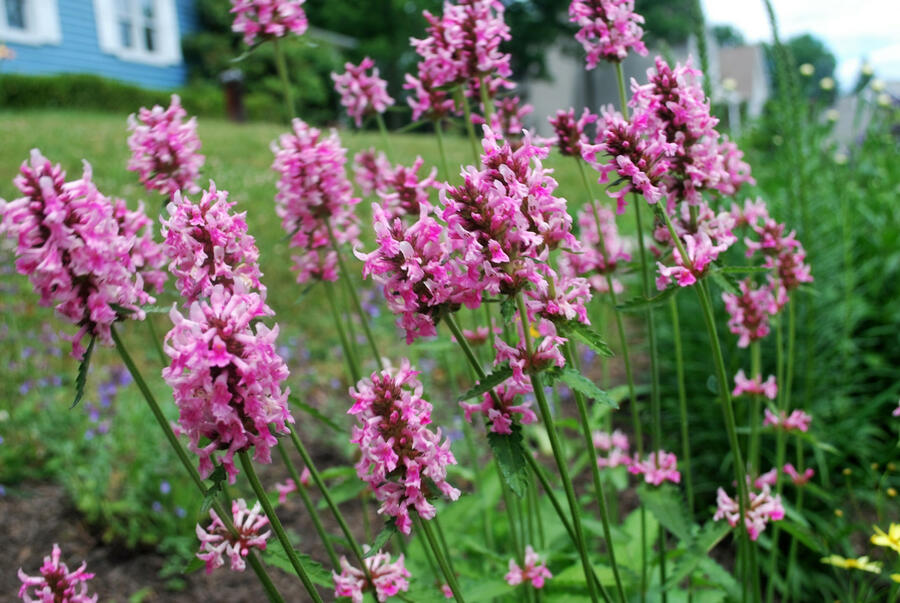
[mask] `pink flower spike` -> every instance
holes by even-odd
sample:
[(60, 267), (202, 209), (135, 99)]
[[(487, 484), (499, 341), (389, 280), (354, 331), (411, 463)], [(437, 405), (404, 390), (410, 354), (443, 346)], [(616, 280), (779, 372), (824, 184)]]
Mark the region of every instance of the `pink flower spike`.
[(673, 250), (673, 258), (676, 265), (670, 267), (657, 262), (659, 273), (656, 283), (658, 289), (663, 290), (674, 280), (678, 286), (684, 287), (691, 286), (704, 276), (709, 265), (718, 258), (719, 254), (728, 249), (729, 245), (725, 243), (714, 244), (706, 232), (701, 231), (697, 236), (687, 235), (683, 236), (685, 252), (688, 257), (686, 262), (677, 248)]
[(289, 478), (283, 482), (279, 482), (275, 484), (276, 491), (278, 492), (278, 500), (279, 504), (285, 504), (289, 494), (297, 491), (298, 487), (296, 483), (293, 479)]
[[(750, 488), (748, 506), (745, 510), (744, 525), (751, 539), (755, 542), (769, 521), (783, 520), (785, 512), (779, 495), (772, 496), (769, 483), (758, 483), (755, 491)], [(717, 510), (713, 517), (715, 521), (725, 518), (732, 527), (736, 526), (740, 519), (740, 506), (738, 502), (727, 495), (723, 488), (717, 488)]]
[(748, 379), (743, 370), (739, 370), (734, 377), (735, 381), (735, 387), (732, 393), (732, 397), (738, 397), (744, 395), (760, 395), (768, 398), (773, 401), (777, 394), (777, 387), (775, 377), (771, 375), (765, 382), (761, 382), (761, 376), (757, 375), (752, 379)]
[(646, 459), (641, 459), (636, 456), (631, 462), (628, 467), (629, 472), (636, 475), (642, 474), (646, 483), (658, 486), (667, 481), (674, 483), (680, 483), (681, 475), (677, 468), (677, 458), (675, 454), (660, 450), (658, 451), (649, 453)]
[(812, 418), (810, 415), (801, 410), (796, 409), (786, 416), (785, 412), (780, 410), (777, 416), (767, 408), (764, 410), (764, 419), (763, 426), (770, 426), (788, 431), (798, 430), (804, 432), (808, 431)]
[[(386, 601), (390, 597), (409, 590), (409, 579), (411, 575), (405, 567), (403, 554), (399, 556), (396, 561), (390, 563), (390, 555), (384, 552), (380, 552), (372, 556), (367, 557), (364, 561), (371, 578), (371, 583), (366, 578), (365, 572), (355, 567), (351, 566), (345, 557), (340, 558), (341, 573), (332, 572), (335, 588), (335, 597), (350, 597), (353, 603), (363, 603), (364, 592), (374, 589), (375, 598), (380, 602)], [(367, 545), (363, 545), (364, 552), (368, 553), (371, 548)]]
[(509, 570), (505, 577), (506, 582), (511, 586), (515, 586), (525, 582), (530, 582), (535, 589), (541, 589), (544, 585), (546, 580), (553, 578), (552, 574), (538, 555), (533, 549), (531, 545), (527, 545), (525, 551), (524, 567), (519, 567), (514, 558), (510, 559), (508, 566)]
[(211, 524), (205, 529), (197, 524), (196, 533), (200, 543), (200, 552), (196, 553), (197, 558), (205, 562), (207, 574), (224, 565), (225, 557), (229, 558), (231, 571), (245, 571), (246, 564), (245, 560), (251, 549), (266, 550), (266, 539), (270, 536), (270, 531), (260, 532), (270, 521), (261, 511), (260, 503), (256, 502), (248, 511), (245, 499), (232, 500), (233, 522), (238, 535), (232, 535), (214, 509), (210, 509)]
[(558, 110), (556, 116), (547, 118), (554, 130), (556, 144), (561, 154), (565, 156), (573, 156), (579, 158), (583, 156), (584, 149), (589, 145), (588, 139), (585, 129), (599, 120), (598, 116), (591, 113), (586, 107), (580, 119), (576, 120), (574, 109), (570, 108), (569, 110)]
[(289, 34), (301, 35), (306, 32), (308, 25), (306, 14), (301, 7), (306, 0), (231, 0), (232, 8), (230, 12), (236, 16), (231, 30), (243, 34), (243, 40), (249, 46), (253, 46), (257, 37), (268, 39), (283, 37)]
[(353, 170), (355, 182), (365, 197), (387, 186), (388, 179), (392, 177), (393, 169), (385, 154), (372, 148), (356, 153), (353, 159)]
[(195, 194), (201, 189), (197, 184), (199, 171), (206, 158), (198, 152), (201, 146), (196, 130), (196, 117), (183, 121), (187, 114), (180, 104), (179, 96), (173, 94), (168, 109), (156, 105), (151, 109), (141, 108), (137, 117), (133, 114), (128, 117), (128, 130), (132, 133), (127, 142), (132, 153), (128, 163), (128, 170), (138, 172), (140, 181), (149, 192), (155, 190), (171, 198), (178, 191)]
[(795, 467), (792, 464), (788, 463), (783, 466), (784, 473), (788, 474), (795, 486), (801, 487), (807, 484), (812, 477), (814, 476), (815, 472), (812, 468), (807, 468), (803, 474), (799, 474)]
[[(335, 73), (331, 74), (336, 90), (341, 97), (341, 103), (347, 110), (349, 116), (353, 118), (357, 127), (361, 127), (363, 119), (369, 115), (376, 114), (383, 114), (395, 101), (387, 92), (387, 82), (379, 77), (379, 71), (371, 58), (365, 57), (357, 67), (349, 62), (345, 64), (345, 73), (339, 75)], [(372, 74), (367, 73), (372, 68)]]
[(22, 583), (17, 596), (27, 603), (33, 602), (60, 603), (97, 603), (98, 595), (89, 595), (87, 583), (95, 575), (86, 571), (86, 562), (82, 563), (76, 570), (70, 572), (66, 564), (60, 561), (61, 551), (58, 545), (54, 543), (51, 555), (44, 557), (43, 564), (40, 569), (40, 577), (26, 575), (20, 567), (18, 571), (18, 577)]
[(376, 191), (382, 201), (382, 205), (391, 217), (419, 217), (423, 209), (430, 213), (433, 208), (429, 200), (429, 190), (440, 187), (436, 180), (437, 170), (433, 166), (428, 174), (420, 179), (418, 172), (425, 162), (421, 157), (417, 157), (412, 166), (408, 167), (399, 164), (383, 175), (383, 181)]
[(644, 22), (644, 17), (634, 12), (634, 0), (572, 0), (569, 9), (569, 20), (580, 27), (574, 38), (581, 43), (586, 53), (587, 70), (594, 69), (601, 60), (618, 63), (625, 59), (630, 49), (643, 57), (647, 55), (647, 48), (641, 40), (643, 33), (641, 26)]
[(764, 485), (775, 486), (777, 482), (778, 470), (775, 466), (769, 471), (759, 476), (754, 482), (754, 486), (760, 490)]
[(751, 342), (759, 340), (769, 334), (769, 318), (779, 312), (779, 307), (776, 301), (775, 292), (771, 286), (756, 287), (750, 278), (741, 281), (739, 285), (740, 289), (739, 295), (723, 291), (722, 297), (729, 315), (728, 327), (731, 332), (739, 336), (738, 346), (745, 349)]

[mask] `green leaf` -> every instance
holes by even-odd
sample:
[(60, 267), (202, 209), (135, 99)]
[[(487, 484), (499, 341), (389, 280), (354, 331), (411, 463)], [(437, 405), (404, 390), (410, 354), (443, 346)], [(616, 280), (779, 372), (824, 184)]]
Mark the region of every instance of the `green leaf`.
[(146, 305), (148, 306), (142, 306), (141, 310), (147, 314), (152, 314), (156, 313), (161, 314), (166, 314), (170, 312), (173, 306), (170, 306)]
[(521, 425), (512, 425), (510, 434), (501, 434), (493, 432), (488, 434), (488, 441), (505, 482), (518, 497), (524, 497), (526, 493), (528, 472), (527, 461), (523, 455), (527, 454), (522, 445)]
[[(359, 495), (362, 490), (368, 485), (358, 478), (352, 477), (347, 480), (333, 487), (329, 488), (334, 504), (340, 504), (354, 498)], [(317, 504), (317, 509), (323, 510), (327, 508), (327, 502), (323, 497)]]
[(643, 504), (664, 528), (676, 536), (684, 543), (690, 543), (692, 539), (692, 523), (687, 514), (683, 499), (677, 490), (667, 485), (656, 487), (649, 487), (643, 484), (638, 490), (638, 496)]
[(75, 407), (80, 402), (84, 395), (84, 391), (86, 383), (88, 371), (96, 338), (96, 335), (92, 335), (89, 342), (78, 369), (75, 382), (75, 389), (76, 387), (75, 397), (70, 409)]
[(714, 560), (708, 557), (704, 557), (699, 563), (699, 567), (709, 578), (713, 583), (721, 587), (728, 595), (734, 601), (741, 599), (742, 589), (730, 572), (726, 570)]
[[(334, 588), (333, 579), (330, 573), (320, 564), (307, 555), (295, 550), (295, 553), (299, 560), (301, 565), (313, 583), (320, 586)], [(264, 561), (269, 565), (275, 566), (284, 571), (293, 575), (295, 571), (287, 554), (280, 544), (277, 540), (275, 544), (270, 544), (263, 556)]]
[(377, 554), (387, 543), (390, 539), (398, 531), (394, 517), (386, 522), (383, 528), (376, 536), (368, 552), (364, 554), (364, 558), (368, 558)]
[(207, 490), (201, 503), (201, 513), (207, 513), (214, 504), (224, 488), (223, 484), (227, 478), (227, 473), (222, 465), (218, 465), (210, 476), (212, 484)]
[(512, 376), (513, 372), (507, 363), (497, 368), (482, 379), (474, 386), (459, 397), (459, 401), (470, 399), (485, 393), (496, 387)]
[(673, 286), (666, 289), (657, 295), (647, 298), (641, 296), (633, 298), (617, 306), (617, 309), (622, 312), (644, 312), (661, 305), (677, 293), (680, 287)]
[(712, 270), (709, 275), (712, 279), (722, 290), (735, 295), (740, 295), (740, 290), (739, 283), (732, 274), (716, 270)]
[(605, 357), (610, 357), (614, 356), (613, 351), (605, 341), (600, 333), (596, 331), (590, 326), (575, 320), (560, 321), (557, 325), (562, 331), (565, 336), (585, 344), (598, 354)]
[(822, 555), (828, 554), (828, 550), (821, 543), (817, 542), (813, 533), (809, 528), (790, 520), (782, 520), (776, 524), (783, 530), (792, 536), (807, 548), (817, 554)]
[(289, 395), (288, 399), (290, 403), (332, 429), (341, 434), (344, 430), (335, 422), (317, 409), (293, 395)]
[(551, 382), (556, 381), (561, 381), (567, 385), (573, 390), (578, 392), (593, 400), (600, 402), (614, 408), (618, 408), (618, 404), (603, 390), (598, 387), (594, 382), (577, 371), (569, 367), (555, 368), (545, 371), (546, 375)]
[(181, 572), (183, 574), (189, 574), (194, 572), (204, 567), (205, 567), (205, 562), (195, 556), (184, 566)]

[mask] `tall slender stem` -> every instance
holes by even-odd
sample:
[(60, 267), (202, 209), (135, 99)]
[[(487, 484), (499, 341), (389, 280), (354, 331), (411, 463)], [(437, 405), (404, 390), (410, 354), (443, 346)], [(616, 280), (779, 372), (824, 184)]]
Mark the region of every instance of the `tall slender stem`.
[(437, 139), (443, 173), (445, 181), (449, 182), (451, 175), (445, 147), (443, 129), (439, 118), (434, 121), (434, 127)]
[(162, 366), (165, 367), (169, 365), (169, 361), (164, 352), (161, 344), (154, 324), (150, 315), (147, 315), (144, 322), (148, 325), (148, 328), (153, 345)]
[(313, 600), (318, 603), (322, 603), (322, 600), (301, 562), (268, 498), (266, 491), (261, 484), (246, 450), (241, 450), (239, 455), (244, 471), (266, 515), (294, 570), (300, 578)]
[(452, 592), (455, 599), (458, 603), (464, 603), (461, 590), (455, 575), (443, 554), (428, 521), (421, 518), (417, 518), (419, 527), (424, 534), (443, 574)]
[[(762, 473), (760, 465), (760, 418), (761, 402), (759, 393), (752, 395), (750, 425), (750, 439), (748, 451), (748, 455), (749, 465), (753, 474), (758, 476)], [(761, 354), (761, 350), (759, 341), (755, 341), (751, 343), (751, 380), (759, 377), (762, 381)]]
[(483, 108), (485, 120), (490, 126), (491, 120), (495, 112), (493, 101), (490, 96), (490, 92), (486, 85), (487, 78), (479, 78), (479, 90)]
[(381, 113), (376, 112), (375, 117), (385, 148), (386, 155), (389, 161), (393, 162), (393, 150), (386, 124)]
[(477, 166), (480, 162), (480, 154), (478, 144), (478, 139), (476, 135), (472, 121), (472, 115), (469, 101), (461, 87), (457, 88), (455, 94), (457, 103), (462, 105), (464, 113), (465, 126), (470, 143), (474, 161)]
[(337, 297), (335, 293), (333, 283), (328, 281), (324, 281), (329, 306), (331, 311), (334, 324), (339, 336), (344, 355), (352, 378), (355, 383), (359, 381), (362, 374), (356, 357), (354, 348), (350, 343), (347, 336), (340, 313), (338, 301)]
[[(174, 433), (171, 426), (166, 418), (136, 365), (118, 335), (117, 330), (114, 325), (110, 327), (111, 336), (122, 359), (169, 443), (172, 447), (193, 482), (203, 496), (207, 496), (208, 490), (202, 478)], [(247, 556), (252, 568), (260, 581), (270, 600), (276, 603), (282, 603), (284, 599), (272, 582), (265, 568), (253, 551)], [(214, 502), (212, 506), (231, 534), (237, 534), (231, 516), (218, 502)]]
[(289, 121), (295, 116), (295, 106), (293, 92), (288, 73), (283, 49), (277, 37), (272, 39), (275, 58), (276, 66), (282, 85), (287, 118)]
[(678, 307), (676, 297), (671, 297), (670, 302), (675, 352), (677, 384), (678, 390), (681, 431), (683, 467), (685, 468), (685, 485), (689, 511), (692, 521), (694, 516), (694, 497), (689, 430), (689, 426), (682, 343)]

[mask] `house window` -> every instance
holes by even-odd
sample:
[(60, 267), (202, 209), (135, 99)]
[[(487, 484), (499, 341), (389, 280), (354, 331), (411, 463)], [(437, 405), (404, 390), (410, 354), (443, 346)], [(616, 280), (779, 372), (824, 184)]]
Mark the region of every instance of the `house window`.
[(159, 65), (175, 64), (181, 61), (180, 40), (174, 0), (94, 0), (99, 42), (102, 50), (127, 61)]
[(56, 0), (0, 0), (0, 41), (7, 42), (33, 45), (52, 44), (59, 44), (62, 38), (59, 23), (59, 17)]

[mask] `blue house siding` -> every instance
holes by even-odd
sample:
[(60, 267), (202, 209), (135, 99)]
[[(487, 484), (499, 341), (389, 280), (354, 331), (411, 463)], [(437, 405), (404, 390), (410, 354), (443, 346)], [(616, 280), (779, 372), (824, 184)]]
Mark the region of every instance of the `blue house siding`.
[[(58, 0), (58, 4), (62, 42), (58, 45), (43, 45), (39, 46), (11, 43), (6, 44), (16, 52), (15, 60), (4, 62), (2, 71), (36, 75), (44, 75), (64, 73), (89, 73), (128, 82), (151, 89), (169, 89), (184, 84), (187, 77), (187, 69), (184, 64), (157, 66), (123, 60), (100, 49), (93, 0)], [(176, 12), (181, 36), (197, 30), (197, 21), (193, 0), (176, 0)]]

